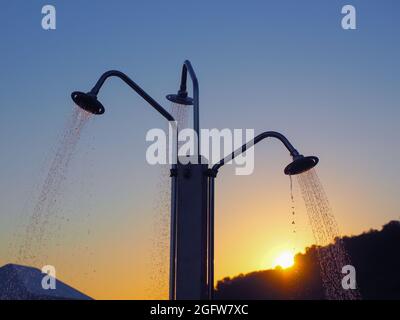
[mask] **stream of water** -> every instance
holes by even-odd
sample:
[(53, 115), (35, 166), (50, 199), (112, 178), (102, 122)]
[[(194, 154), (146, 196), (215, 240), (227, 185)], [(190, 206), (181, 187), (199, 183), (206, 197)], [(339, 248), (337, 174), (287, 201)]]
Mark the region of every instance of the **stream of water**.
[(293, 253), (297, 252), (297, 246), (296, 248), (297, 238), (296, 218), (296, 212), (294, 195), (293, 188), (293, 181), (292, 176), (289, 176), (290, 180), (290, 195), (291, 211), (291, 215), (292, 235), (292, 251)]
[(312, 169), (302, 174), (296, 175), (306, 207), (310, 224), (318, 250), (318, 255), (320, 266), (322, 282), (325, 292), (326, 298), (330, 300), (350, 300), (361, 299), (361, 295), (357, 289), (353, 290), (346, 290), (341, 286), (343, 276), (342, 271), (342, 267), (346, 265), (351, 265), (351, 260), (345, 249), (343, 241), (340, 237), (339, 229), (333, 214), (326, 195), (315, 169)]
[[(160, 176), (156, 191), (159, 196), (155, 199), (153, 230), (154, 235), (151, 255), (151, 266), (149, 266), (151, 287), (149, 293), (152, 299), (168, 299), (169, 277), (169, 261), (170, 229), (170, 203), (171, 199), (170, 190), (171, 185), (169, 165), (160, 167)], [(184, 105), (172, 103), (171, 108), (171, 113), (177, 122), (178, 130), (186, 129), (189, 125), (189, 108)], [(165, 128), (166, 132), (168, 132), (168, 128)]]
[(60, 140), (46, 177), (41, 187), (40, 192), (27, 226), (26, 231), (18, 252), (17, 262), (33, 266), (40, 266), (45, 264), (46, 254), (45, 246), (48, 236), (47, 227), (52, 216), (57, 213), (57, 203), (59, 199), (61, 187), (66, 177), (69, 164), (72, 158), (83, 129), (92, 115), (75, 106), (72, 113), (68, 120)]

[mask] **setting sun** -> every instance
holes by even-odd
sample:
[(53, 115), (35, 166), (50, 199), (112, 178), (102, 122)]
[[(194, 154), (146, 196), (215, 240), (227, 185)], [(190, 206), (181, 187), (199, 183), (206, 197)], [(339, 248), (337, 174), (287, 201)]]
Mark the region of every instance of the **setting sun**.
[(283, 269), (288, 268), (294, 265), (294, 254), (288, 251), (286, 251), (279, 255), (275, 260), (275, 267), (279, 266), (280, 267), (285, 268)]

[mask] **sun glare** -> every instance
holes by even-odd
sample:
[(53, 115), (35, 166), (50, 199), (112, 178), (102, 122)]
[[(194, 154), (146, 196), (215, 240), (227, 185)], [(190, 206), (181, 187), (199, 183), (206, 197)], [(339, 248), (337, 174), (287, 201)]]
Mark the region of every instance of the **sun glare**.
[(288, 268), (294, 265), (294, 254), (288, 251), (281, 253), (275, 260), (275, 267), (280, 266), (278, 267), (284, 268), (282, 269)]

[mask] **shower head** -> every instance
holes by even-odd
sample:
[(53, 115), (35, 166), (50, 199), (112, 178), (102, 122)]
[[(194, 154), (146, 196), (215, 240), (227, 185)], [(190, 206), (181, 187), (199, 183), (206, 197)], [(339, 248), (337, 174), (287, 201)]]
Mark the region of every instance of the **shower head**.
[[(167, 100), (168, 100), (174, 103), (188, 106), (193, 104), (194, 108), (194, 118), (198, 118), (198, 97), (199, 91), (197, 78), (190, 61), (186, 60), (183, 65), (181, 77), (181, 81), (180, 88), (177, 94), (170, 94), (166, 96)], [(187, 77), (188, 71), (193, 82), (193, 98), (188, 97), (187, 86)], [(198, 123), (195, 123), (195, 127), (198, 127)]]
[(300, 174), (307, 171), (311, 169), (318, 164), (319, 161), (318, 157), (312, 156), (308, 156), (304, 157), (303, 155), (297, 155), (293, 157), (293, 162), (291, 163), (285, 168), (284, 173), (287, 175), (295, 175)]
[(170, 94), (166, 96), (167, 100), (168, 100), (174, 103), (188, 106), (191, 105), (193, 105), (193, 99), (189, 97), (188, 98), (187, 92), (180, 92), (179, 90), (178, 94)]
[(97, 96), (95, 94), (91, 93), (85, 93), (76, 91), (71, 94), (72, 101), (73, 100), (74, 101), (76, 105), (88, 112), (96, 115), (100, 115), (104, 113), (105, 109), (103, 105), (97, 100)]

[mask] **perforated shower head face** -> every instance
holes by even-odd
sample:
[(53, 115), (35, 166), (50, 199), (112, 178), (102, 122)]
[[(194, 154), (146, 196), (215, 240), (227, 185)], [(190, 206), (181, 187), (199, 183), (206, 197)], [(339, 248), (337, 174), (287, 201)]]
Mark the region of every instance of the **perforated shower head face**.
[(97, 100), (97, 96), (93, 94), (89, 93), (85, 93), (76, 91), (71, 94), (72, 101), (73, 100), (74, 101), (76, 105), (88, 112), (96, 115), (100, 115), (104, 113), (105, 109), (103, 105)]
[(191, 105), (193, 105), (193, 99), (187, 96), (188, 95), (176, 94), (170, 94), (166, 96), (167, 100), (168, 100), (174, 103), (188, 106)]
[(292, 163), (291, 163), (285, 168), (284, 173), (287, 175), (295, 175), (300, 174), (309, 170), (316, 166), (318, 164), (319, 160), (317, 157), (313, 156), (309, 156), (305, 157), (301, 155), (295, 157)]

